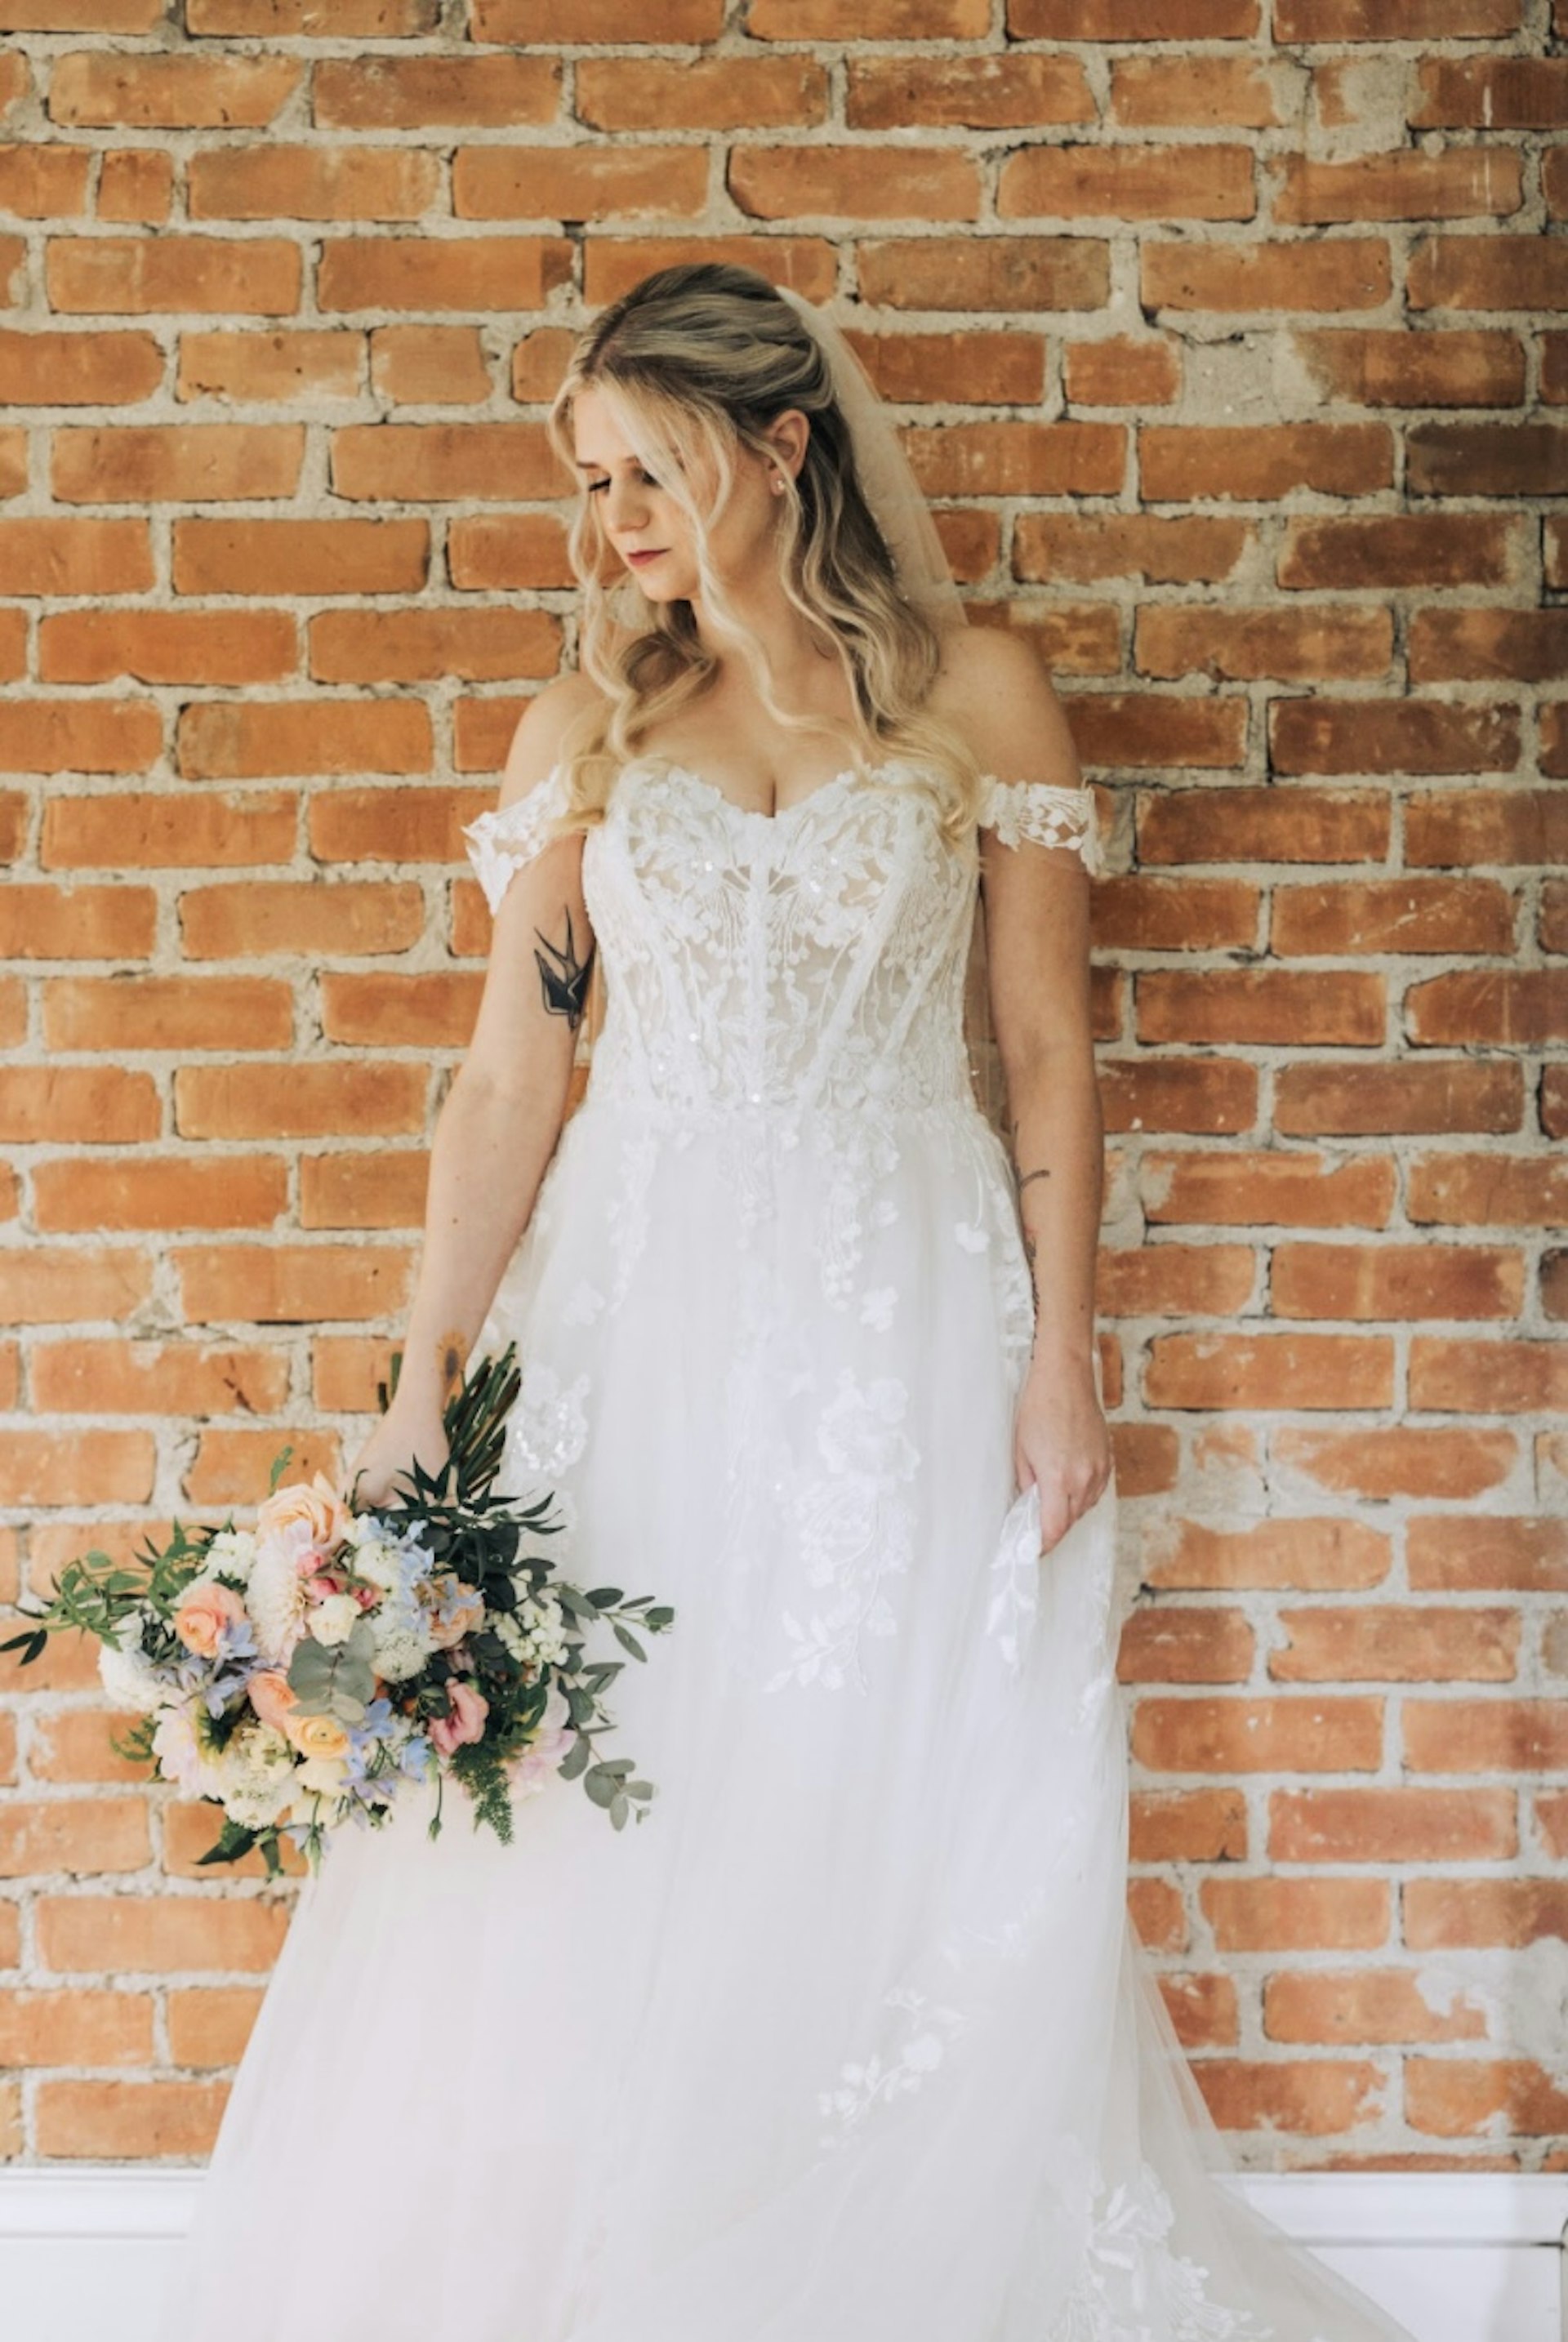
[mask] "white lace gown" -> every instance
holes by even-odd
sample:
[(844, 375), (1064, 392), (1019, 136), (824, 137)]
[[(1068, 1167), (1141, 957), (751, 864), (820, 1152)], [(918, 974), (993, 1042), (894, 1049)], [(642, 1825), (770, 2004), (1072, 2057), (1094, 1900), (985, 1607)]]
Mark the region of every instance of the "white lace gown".
[[(1037, 1497), (1016, 1495), (1011, 1444), (1034, 1308), (1008, 1161), (972, 1096), (961, 1019), (977, 863), (944, 842), (918, 767), (840, 777), (774, 817), (740, 809), (699, 774), (649, 758), (624, 766), (582, 866), (607, 994), (586, 1092), (564, 1130), (483, 1340), (517, 1339), (524, 1375), (503, 1486), (556, 1492), (568, 1574), (673, 1602), (675, 1626), (615, 1682), (616, 1749), (658, 1785), (646, 1821), (618, 1833), (574, 1784), (523, 1803), (512, 1848), (474, 1831), (460, 1797), (433, 1844), (423, 1794), (385, 1831), (345, 1836), (306, 1885), (236, 2080), (167, 2303), (163, 2342), (1387, 2342), (1403, 2331), (1263, 2225), (1213, 2176), (1218, 2149), (1126, 1924), (1124, 1726), (1114, 1683), (1114, 1491), (1041, 1563)], [(1088, 792), (990, 782), (984, 816), (1004, 842), (1094, 846)], [(491, 904), (534, 853), (564, 786), (560, 772), (470, 833)]]

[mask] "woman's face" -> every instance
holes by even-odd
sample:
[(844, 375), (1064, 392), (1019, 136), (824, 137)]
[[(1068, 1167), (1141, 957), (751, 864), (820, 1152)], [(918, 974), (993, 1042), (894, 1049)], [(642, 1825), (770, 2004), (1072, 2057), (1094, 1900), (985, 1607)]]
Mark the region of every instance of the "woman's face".
[[(700, 583), (694, 529), (674, 497), (649, 475), (618, 430), (604, 400), (591, 386), (577, 395), (573, 406), (576, 459), (585, 495), (598, 505), (603, 536), (653, 601), (699, 600)], [(726, 588), (744, 588), (748, 579), (772, 567), (777, 502), (770, 479), (782, 467), (794, 470), (804, 445), (805, 418), (799, 415), (798, 453), (789, 415), (773, 425), (780, 447), (777, 463), (737, 448), (734, 482), (724, 512), (708, 532), (709, 559)], [(699, 478), (693, 485), (699, 504), (706, 505), (714, 484)]]

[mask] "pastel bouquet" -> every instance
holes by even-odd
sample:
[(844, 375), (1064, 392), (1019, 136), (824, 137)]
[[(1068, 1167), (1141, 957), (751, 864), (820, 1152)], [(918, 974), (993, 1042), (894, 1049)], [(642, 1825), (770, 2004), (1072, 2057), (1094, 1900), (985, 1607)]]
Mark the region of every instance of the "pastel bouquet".
[(519, 1386), (512, 1348), (467, 1377), (446, 1408), (447, 1461), (434, 1473), (416, 1463), (393, 1499), (355, 1509), (324, 1478), (280, 1486), (285, 1450), (253, 1526), (174, 1527), (169, 1541), (124, 1566), (95, 1551), (65, 1566), (43, 1608), (22, 1610), (28, 1627), (1, 1647), (35, 1660), (55, 1632), (81, 1629), (100, 1640), (100, 1676), (112, 1701), (138, 1718), (117, 1749), (224, 1813), (207, 1863), (235, 1862), (255, 1847), (274, 1874), (289, 1842), (318, 1867), (328, 1833), (345, 1825), (383, 1826), (410, 1783), (435, 1783), (430, 1836), (440, 1833), (444, 1781), (455, 1780), (504, 1843), (513, 1838), (514, 1797), (536, 1795), (551, 1779), (577, 1780), (616, 1828), (644, 1819), (654, 1784), (634, 1777), (630, 1757), (594, 1757), (594, 1739), (613, 1724), (604, 1700), (624, 1661), (590, 1656), (589, 1636), (604, 1622), (633, 1658), (647, 1656), (634, 1629), (665, 1631), (674, 1612), (609, 1586), (585, 1590), (565, 1581), (529, 1543), (559, 1531), (549, 1495), (524, 1507), (494, 1496), (506, 1413)]

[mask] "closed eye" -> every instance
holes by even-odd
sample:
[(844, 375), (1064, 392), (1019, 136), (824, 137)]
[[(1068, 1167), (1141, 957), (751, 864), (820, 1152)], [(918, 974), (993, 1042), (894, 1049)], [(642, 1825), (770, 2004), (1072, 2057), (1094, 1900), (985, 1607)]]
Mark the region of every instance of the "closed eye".
[[(586, 493), (590, 495), (600, 493), (611, 484), (606, 476), (585, 483)], [(659, 485), (656, 479), (644, 471), (639, 471), (637, 475), (643, 485), (655, 489)]]

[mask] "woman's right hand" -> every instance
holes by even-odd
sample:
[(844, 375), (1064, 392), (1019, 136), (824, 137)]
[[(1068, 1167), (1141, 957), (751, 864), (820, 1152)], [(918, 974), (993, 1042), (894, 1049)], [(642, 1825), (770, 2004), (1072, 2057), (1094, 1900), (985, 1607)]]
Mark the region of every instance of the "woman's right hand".
[(394, 1402), (361, 1451), (347, 1480), (349, 1503), (358, 1508), (385, 1503), (396, 1493), (394, 1484), (405, 1479), (415, 1459), (429, 1475), (437, 1472), (447, 1459), (448, 1448), (444, 1425), (438, 1413), (401, 1413)]

